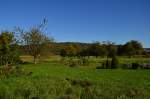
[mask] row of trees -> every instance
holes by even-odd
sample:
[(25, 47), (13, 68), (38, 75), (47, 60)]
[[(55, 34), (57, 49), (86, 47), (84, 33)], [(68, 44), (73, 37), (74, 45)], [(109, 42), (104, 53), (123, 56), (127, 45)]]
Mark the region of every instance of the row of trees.
[(130, 56), (130, 57), (134, 55), (141, 55), (143, 52), (143, 48), (141, 43), (137, 41), (133, 40), (130, 41), (123, 45), (115, 45), (115, 43), (109, 42), (108, 41), (106, 42), (101, 43), (97, 42), (91, 43), (93, 44), (88, 44), (88, 45), (83, 47), (74, 43), (75, 44), (69, 44), (65, 46), (61, 46), (60, 55), (64, 57), (67, 56), (82, 56), (84, 57), (89, 56), (93, 56), (97, 57), (99, 56), (103, 57), (106, 56), (111, 57), (115, 55), (119, 55)]

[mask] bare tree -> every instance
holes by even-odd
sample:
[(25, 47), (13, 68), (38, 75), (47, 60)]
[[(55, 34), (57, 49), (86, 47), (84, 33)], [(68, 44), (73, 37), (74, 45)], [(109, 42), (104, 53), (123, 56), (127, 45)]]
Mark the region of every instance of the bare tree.
[(46, 37), (46, 33), (45, 35), (43, 31), (45, 24), (45, 18), (44, 21), (42, 24), (32, 27), (27, 31), (23, 32), (25, 31), (20, 31), (22, 32), (21, 35), (23, 39), (23, 45), (25, 46), (26, 50), (28, 53), (30, 55), (34, 57), (34, 62), (36, 65), (36, 60), (38, 57), (39, 56), (43, 53), (49, 43), (53, 41), (53, 39), (47, 36)]

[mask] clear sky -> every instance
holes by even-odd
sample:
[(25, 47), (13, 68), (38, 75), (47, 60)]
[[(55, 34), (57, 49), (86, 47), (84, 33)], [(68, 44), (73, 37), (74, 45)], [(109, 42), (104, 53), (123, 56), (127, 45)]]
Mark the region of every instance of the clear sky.
[(53, 36), (55, 40), (59, 42), (64, 41), (86, 42), (99, 41), (105, 41), (107, 40), (115, 42), (119, 44), (131, 40), (137, 40), (141, 41), (144, 45), (144, 47), (150, 47), (150, 0), (0, 0), (0, 30), (11, 29), (15, 26), (19, 26), (23, 28), (26, 28), (33, 25), (40, 23), (44, 18), (48, 19), (47, 32), (48, 34)]

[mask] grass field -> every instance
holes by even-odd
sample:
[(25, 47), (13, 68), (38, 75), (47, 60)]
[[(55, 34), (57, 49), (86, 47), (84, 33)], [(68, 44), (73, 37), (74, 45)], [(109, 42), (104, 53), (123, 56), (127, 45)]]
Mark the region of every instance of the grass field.
[[(35, 64), (27, 64), (23, 65), (23, 70), (26, 72), (32, 72), (32, 74), (30, 75), (16, 77), (14, 76), (1, 80), (0, 81), (0, 99), (149, 99), (150, 97), (150, 70), (125, 70), (119, 69), (113, 70), (107, 69), (95, 69), (95, 66), (90, 66), (78, 67), (72, 68), (67, 66), (52, 58), (51, 60), (47, 60), (47, 62), (42, 62), (38, 64), (34, 65)], [(92, 59), (91, 61), (97, 61), (96, 59)]]

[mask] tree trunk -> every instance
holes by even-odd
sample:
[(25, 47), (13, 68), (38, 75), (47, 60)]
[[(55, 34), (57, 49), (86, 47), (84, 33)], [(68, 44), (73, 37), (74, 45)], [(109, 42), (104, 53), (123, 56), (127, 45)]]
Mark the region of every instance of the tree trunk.
[(36, 64), (36, 56), (34, 56), (34, 64)]
[(109, 63), (108, 54), (106, 57), (106, 69), (109, 69)]

